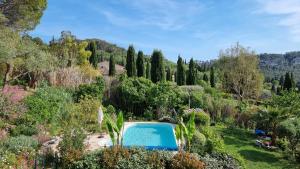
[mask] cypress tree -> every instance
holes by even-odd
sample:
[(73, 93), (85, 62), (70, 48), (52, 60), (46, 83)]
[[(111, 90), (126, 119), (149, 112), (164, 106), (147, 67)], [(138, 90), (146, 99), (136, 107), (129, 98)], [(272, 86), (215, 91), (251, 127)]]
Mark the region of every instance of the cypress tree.
[(151, 78), (152, 82), (157, 83), (155, 82), (163, 81), (165, 77), (165, 73), (163, 59), (163, 55), (161, 51), (155, 50), (154, 50), (152, 55), (151, 58)]
[(294, 88), (295, 90), (296, 84), (293, 73), (291, 71), (291, 82), (292, 86), (291, 84), (293, 90)]
[(283, 89), (286, 90), (290, 90), (292, 87), (292, 83), (291, 78), (289, 73), (287, 72), (285, 76), (284, 85)]
[(126, 64), (127, 75), (128, 77), (132, 77), (135, 76), (136, 72), (135, 61), (134, 56), (135, 58), (135, 50), (133, 46), (131, 45), (130, 45), (127, 51), (127, 55)]
[(94, 68), (97, 68), (98, 61), (98, 57), (96, 53), (96, 43), (97, 42), (93, 41), (91, 43), (90, 41), (89, 47), (88, 47), (91, 52), (91, 56), (89, 57), (89, 61), (91, 65), (93, 65)]
[(195, 85), (196, 81), (196, 73), (195, 64), (193, 60), (193, 58), (192, 58), (189, 63), (189, 68), (187, 76), (187, 84), (190, 85)]
[(137, 71), (137, 76), (139, 77), (143, 77), (144, 75), (144, 55), (142, 51), (140, 51), (139, 50), (137, 59), (136, 63)]
[(210, 72), (210, 83), (211, 87), (213, 87), (214, 89), (215, 85), (215, 78), (214, 69), (215, 68), (211, 67)]
[(110, 55), (109, 66), (109, 76), (114, 76), (116, 72), (115, 65), (115, 60), (113, 55)]
[(207, 82), (209, 81), (207, 80), (209, 80), (207, 75), (205, 74), (207, 73), (204, 73), (203, 78), (204, 81)]
[(277, 93), (275, 84), (273, 82), (272, 84), (271, 91), (275, 93)]
[(284, 82), (284, 77), (283, 74), (280, 78), (279, 84), (283, 90)]
[(151, 70), (150, 63), (148, 60), (146, 67), (146, 78), (149, 79), (151, 78), (151, 73), (150, 70), (151, 72), (150, 68)]
[(184, 75), (185, 73), (183, 64), (184, 64), (182, 59), (179, 55), (178, 57), (177, 66), (176, 77), (177, 75), (176, 79), (177, 85), (178, 85), (180, 86), (185, 84), (185, 80)]
[(172, 76), (170, 68), (168, 66), (166, 74), (166, 80), (168, 81), (172, 81)]

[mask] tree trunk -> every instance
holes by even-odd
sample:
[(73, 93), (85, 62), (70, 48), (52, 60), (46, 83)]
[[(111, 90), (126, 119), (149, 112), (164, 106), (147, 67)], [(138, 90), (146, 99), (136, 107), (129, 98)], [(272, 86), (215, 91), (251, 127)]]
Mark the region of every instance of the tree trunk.
[(37, 77), (36, 73), (31, 73), (33, 74), (29, 74), (29, 80), (30, 78), (28, 86), (31, 88), (35, 89), (37, 85)]
[(3, 90), (5, 88), (8, 83), (9, 77), (12, 72), (13, 68), (12, 64), (8, 63), (6, 63), (6, 70), (5, 75), (3, 81)]
[(277, 135), (276, 130), (276, 125), (274, 125), (272, 131), (271, 144), (273, 147), (276, 143), (276, 139)]

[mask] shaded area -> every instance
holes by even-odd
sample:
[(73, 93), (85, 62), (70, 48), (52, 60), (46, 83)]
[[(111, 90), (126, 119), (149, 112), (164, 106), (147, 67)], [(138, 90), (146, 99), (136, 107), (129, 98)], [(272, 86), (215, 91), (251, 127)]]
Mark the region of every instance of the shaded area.
[(254, 162), (264, 162), (271, 163), (278, 162), (279, 159), (273, 154), (265, 152), (254, 150), (241, 150), (237, 152), (246, 159)]

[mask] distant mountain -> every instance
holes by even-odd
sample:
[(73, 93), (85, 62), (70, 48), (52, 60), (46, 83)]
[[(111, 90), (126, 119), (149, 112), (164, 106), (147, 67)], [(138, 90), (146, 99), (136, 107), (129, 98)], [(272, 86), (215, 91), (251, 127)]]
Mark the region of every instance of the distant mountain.
[(264, 74), (267, 81), (269, 81), (273, 78), (278, 79), (287, 72), (293, 72), (296, 81), (299, 82), (300, 80), (300, 51), (296, 51), (298, 52), (290, 52), (283, 54), (266, 54), (268, 53), (258, 55), (258, 57), (260, 61), (259, 65), (261, 70)]

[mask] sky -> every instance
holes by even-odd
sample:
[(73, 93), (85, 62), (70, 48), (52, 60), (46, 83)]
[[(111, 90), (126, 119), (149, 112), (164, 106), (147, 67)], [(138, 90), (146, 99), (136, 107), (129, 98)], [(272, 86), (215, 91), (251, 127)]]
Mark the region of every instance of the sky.
[(99, 38), (126, 48), (131, 44), (135, 47), (136, 51), (141, 50), (147, 54), (151, 54), (154, 49), (162, 50), (165, 57), (170, 60), (176, 61), (179, 54), (186, 59), (193, 58), (197, 60), (206, 60), (217, 59), (220, 51), (230, 47), (238, 42), (245, 47), (249, 47), (257, 53), (284, 53), (290, 51), (300, 50), (300, 0), (84, 0), (48, 0), (48, 7), (44, 13), (40, 23), (33, 32), (29, 32), (33, 36), (39, 36), (47, 43), (53, 36), (58, 38), (62, 30), (67, 30), (72, 32), (78, 39), (93, 38)]

